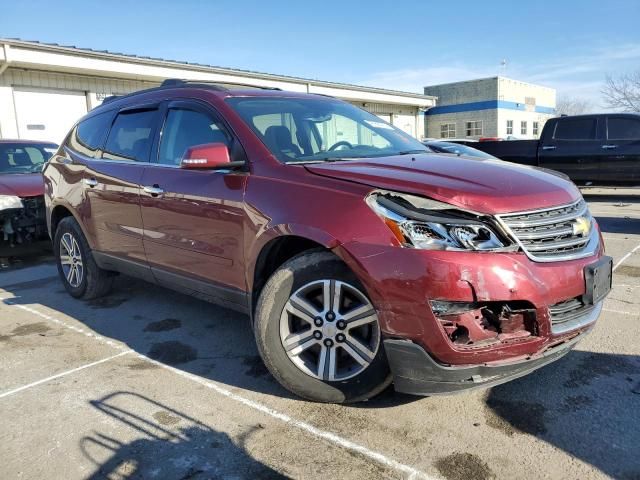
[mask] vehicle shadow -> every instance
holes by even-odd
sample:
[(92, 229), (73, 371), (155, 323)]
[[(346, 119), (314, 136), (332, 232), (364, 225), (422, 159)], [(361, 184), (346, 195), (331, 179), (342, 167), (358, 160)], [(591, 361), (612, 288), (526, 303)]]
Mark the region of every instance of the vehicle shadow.
[(509, 436), (524, 434), (532, 435), (615, 478), (640, 479), (640, 431), (638, 427), (640, 407), (640, 356), (600, 353), (574, 350), (557, 362), (520, 379), (492, 388), (485, 399), (488, 410), (487, 424)]
[[(65, 290), (59, 278), (55, 275), (44, 279), (1, 287), (7, 292), (14, 295), (4, 303), (42, 306), (41, 310), (73, 325), (83, 324), (97, 334), (123, 343), (133, 350), (150, 358), (192, 374), (230, 386), (284, 398), (294, 398), (291, 394), (277, 383), (269, 373), (259, 356), (248, 316), (216, 305), (123, 275), (116, 278), (112, 292), (103, 298), (87, 301), (73, 299)], [(143, 368), (133, 364), (130, 368)]]
[(94, 471), (86, 478), (95, 480), (107, 478), (161, 478), (184, 479), (215, 478), (248, 478), (275, 479), (288, 478), (248, 455), (244, 445), (253, 432), (249, 431), (241, 434), (238, 446), (226, 433), (217, 431), (187, 414), (140, 394), (125, 391), (112, 393), (102, 398), (88, 402), (95, 408), (109, 417), (111, 421), (95, 423), (109, 429), (108, 433), (94, 431), (80, 440), (80, 449), (85, 457), (94, 465)]
[(640, 218), (610, 217), (596, 216), (598, 224), (602, 232), (607, 233), (611, 233), (636, 234), (640, 234)]
[(627, 206), (640, 203), (640, 189), (637, 189), (637, 194), (631, 194), (627, 192), (615, 193), (611, 193), (611, 191), (607, 191), (606, 193), (591, 193), (587, 190), (582, 191), (583, 198), (589, 203), (612, 203), (617, 207)]
[[(57, 277), (24, 284), (3, 288), (15, 296), (4, 301), (12, 304), (37, 305), (38, 309), (72, 325), (80, 322), (97, 334), (120, 341), (135, 351), (183, 371), (226, 385), (290, 400), (295, 397), (278, 384), (269, 373), (258, 355), (248, 317), (244, 315), (156, 286), (121, 275), (109, 296), (94, 301), (81, 301), (70, 298)], [(615, 477), (640, 478), (640, 432), (637, 413), (640, 407), (640, 356), (597, 353), (574, 350), (557, 362), (522, 378), (489, 390), (486, 396), (487, 425), (509, 436), (525, 434), (532, 435)], [(353, 408), (355, 416), (367, 414), (363, 410), (405, 407), (409, 410), (421, 397), (398, 394), (391, 388), (369, 402), (341, 407), (347, 412)], [(96, 436), (95, 441), (105, 447), (115, 445), (123, 457), (135, 454), (134, 450), (150, 448), (147, 443), (119, 446)], [(131, 358), (128, 369), (144, 369), (148, 362)], [(195, 428), (187, 433), (196, 439), (214, 434)], [(317, 405), (317, 409), (332, 409), (336, 406)], [(104, 467), (106, 471), (116, 464), (115, 460)], [(192, 446), (185, 434), (184, 444)], [(476, 422), (470, 415), (469, 424)]]
[(31, 266), (37, 265), (41, 263), (52, 259), (52, 253), (51, 242), (47, 240), (25, 245), (19, 245), (11, 248), (7, 246), (0, 244), (0, 271), (7, 269), (25, 268)]

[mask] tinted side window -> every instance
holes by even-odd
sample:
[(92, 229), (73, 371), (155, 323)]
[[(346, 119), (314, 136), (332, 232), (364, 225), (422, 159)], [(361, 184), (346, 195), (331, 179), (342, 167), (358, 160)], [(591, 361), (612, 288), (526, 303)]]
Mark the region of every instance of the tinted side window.
[(229, 148), (231, 144), (231, 138), (226, 132), (221, 124), (205, 113), (186, 109), (169, 109), (163, 130), (159, 153), (158, 162), (162, 164), (173, 165), (178, 165), (187, 149), (193, 146), (211, 143), (224, 143)]
[(564, 119), (558, 120), (555, 131), (554, 138), (558, 140), (594, 140), (596, 137), (597, 123), (597, 119), (593, 118), (574, 118), (572, 119)]
[(110, 126), (113, 115), (111, 112), (105, 112), (91, 117), (84, 120), (77, 125), (69, 137), (67, 144), (71, 149), (75, 151), (90, 157), (94, 157), (97, 150), (101, 148)]
[(640, 120), (636, 119), (620, 117), (608, 117), (608, 139), (613, 140), (630, 140), (635, 139), (640, 140)]
[(123, 112), (119, 113), (114, 122), (106, 142), (103, 157), (108, 159), (124, 161), (137, 161), (144, 162), (148, 161), (152, 143), (157, 110), (143, 110), (145, 111)]

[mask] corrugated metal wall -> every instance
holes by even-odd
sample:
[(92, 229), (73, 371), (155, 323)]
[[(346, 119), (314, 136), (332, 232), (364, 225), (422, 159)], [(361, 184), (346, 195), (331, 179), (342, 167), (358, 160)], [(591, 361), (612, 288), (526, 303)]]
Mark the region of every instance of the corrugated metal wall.
[(391, 123), (412, 136), (419, 138), (424, 137), (424, 114), (418, 111), (417, 107), (404, 106), (387, 104), (352, 102), (353, 104), (366, 110), (371, 113), (378, 115), (384, 115), (387, 121), (386, 115), (391, 115)]
[(18, 131), (13, 88), (47, 89), (82, 92), (86, 95), (88, 109), (94, 108), (100, 104), (104, 97), (114, 94), (123, 94), (159, 85), (151, 82), (83, 75), (39, 71), (9, 68), (0, 77), (0, 138), (18, 138)]
[(114, 79), (70, 74), (43, 72), (30, 70), (28, 71), (9, 68), (0, 78), (0, 86), (15, 86), (62, 89), (108, 94), (117, 93), (128, 93), (137, 90), (154, 86), (158, 84), (142, 81)]
[[(152, 82), (99, 77), (95, 76), (49, 72), (8, 68), (0, 78), (0, 137), (17, 137), (15, 110), (13, 99), (13, 87), (56, 89), (83, 92), (87, 95), (87, 105), (90, 110), (100, 104), (104, 97), (114, 94), (122, 94), (159, 85)], [(393, 115), (395, 119), (402, 118), (403, 128), (406, 132), (410, 130), (404, 126), (412, 116), (416, 119), (410, 133), (419, 137), (423, 134), (423, 123), (416, 107), (389, 104), (352, 102), (356, 105), (374, 114), (386, 114)]]
[(373, 103), (352, 102), (353, 104), (370, 112), (376, 114), (408, 114), (415, 115), (417, 111), (416, 107), (405, 106), (385, 104)]

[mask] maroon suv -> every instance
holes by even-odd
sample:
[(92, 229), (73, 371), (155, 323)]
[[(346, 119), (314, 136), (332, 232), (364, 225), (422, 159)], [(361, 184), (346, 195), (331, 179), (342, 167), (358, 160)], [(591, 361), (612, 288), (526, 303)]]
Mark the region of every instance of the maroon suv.
[(48, 142), (2, 139), (0, 143), (0, 256), (13, 254), (13, 247), (31, 243), (39, 240), (46, 241), (47, 237), (45, 217), (44, 195), (44, 187), (41, 173), (46, 160), (58, 149), (58, 145)]
[(532, 168), (498, 161), (430, 154), (421, 143), (373, 115), (335, 98), (265, 89), (238, 89), (172, 80), (158, 88), (109, 99), (78, 122), (44, 170), (49, 226), (62, 280), (71, 296), (88, 299), (107, 293), (116, 272), (131, 275), (250, 313), (259, 351), (269, 370), (286, 388), (303, 397), (322, 402), (349, 402), (371, 398), (393, 381), (397, 391), (430, 395), (492, 385), (523, 375), (563, 356), (593, 327), (611, 284), (611, 257), (606, 257), (600, 232), (577, 188), (566, 179)]

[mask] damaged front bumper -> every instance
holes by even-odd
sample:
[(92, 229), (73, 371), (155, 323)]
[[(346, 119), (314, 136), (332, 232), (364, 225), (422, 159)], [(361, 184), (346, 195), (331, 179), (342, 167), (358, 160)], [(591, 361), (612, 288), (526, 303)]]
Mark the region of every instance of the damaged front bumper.
[(394, 387), (397, 392), (419, 395), (427, 395), (450, 394), (478, 388), (487, 388), (518, 378), (559, 359), (569, 352), (591, 329), (602, 308), (602, 302), (582, 318), (580, 327), (588, 327), (572, 337), (547, 347), (539, 353), (521, 358), (483, 364), (462, 366), (444, 365), (437, 362), (420, 346), (407, 340), (388, 339), (384, 341), (385, 350), (394, 379)]
[(8, 248), (31, 243), (47, 238), (47, 234), (44, 199), (42, 195), (35, 197), (27, 197), (21, 198), (22, 208), (11, 208), (0, 210), (0, 247)]

